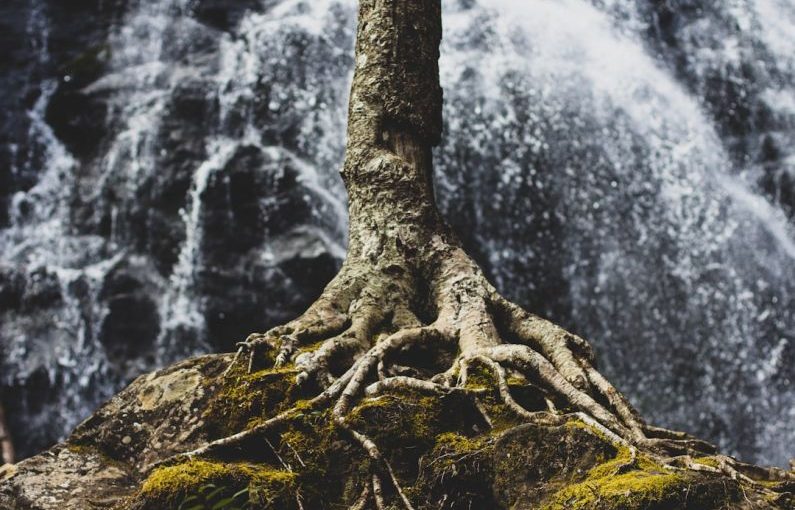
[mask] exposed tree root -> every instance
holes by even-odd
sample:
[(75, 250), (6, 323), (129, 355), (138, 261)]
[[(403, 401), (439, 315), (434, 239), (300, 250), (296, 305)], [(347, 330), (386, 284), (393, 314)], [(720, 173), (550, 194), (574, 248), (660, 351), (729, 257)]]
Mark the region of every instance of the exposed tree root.
[[(403, 390), (426, 394), (462, 393), (471, 396), (489, 425), (492, 419), (478, 401), (488, 390), (466, 384), (475, 365), (492, 373), (498, 398), (523, 423), (560, 424), (574, 416), (614, 443), (629, 448), (632, 457), (619, 471), (633, 468), (639, 448), (671, 468), (720, 472), (765, 491), (772, 490), (757, 480), (791, 480), (793, 475), (782, 470), (749, 473), (738, 461), (720, 456), (709, 466), (694, 461), (695, 456), (714, 453), (713, 446), (680, 433), (646, 425), (629, 403), (595, 368), (593, 351), (585, 340), (545, 320), (528, 313), (499, 295), (472, 261), (458, 247), (443, 244), (434, 248), (433, 270), (428, 281), (432, 303), (419, 311), (416, 288), (424, 288), (390, 265), (388, 271), (376, 262), (369, 278), (365, 272), (347, 276), (345, 268), (313, 306), (298, 319), (263, 334), (252, 335), (240, 345), (229, 369), (248, 355), (248, 366), (251, 371), (262, 353), (269, 350), (275, 366), (293, 363), (298, 370), (297, 383), (314, 382), (322, 390), (300, 408), (286, 410), (257, 426), (180, 455), (167, 462), (202, 456), (216, 455), (240, 445), (242, 441), (269, 431), (308, 409), (330, 409), (335, 424), (371, 460), (372, 476), (351, 508), (386, 508), (388, 497), (407, 510), (413, 508), (392, 469), (373, 440), (350, 426), (347, 416), (362, 398)], [(540, 388), (548, 405), (548, 411), (529, 411), (513, 397), (509, 383), (510, 376), (519, 376)], [(447, 368), (433, 374), (428, 367), (440, 365), (447, 358)], [(424, 323), (418, 317), (434, 317)]]
[(365, 484), (363, 489), (359, 497), (350, 508), (350, 510), (363, 510), (366, 508), (371, 496), (372, 490), (372, 483), (369, 479)]

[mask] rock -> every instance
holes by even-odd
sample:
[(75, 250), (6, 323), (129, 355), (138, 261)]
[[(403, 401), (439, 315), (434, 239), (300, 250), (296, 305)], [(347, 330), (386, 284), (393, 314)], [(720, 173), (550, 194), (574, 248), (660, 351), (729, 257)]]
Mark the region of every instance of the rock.
[(17, 465), (3, 475), (0, 490), (0, 504), (4, 509), (13, 510), (22, 509), (61, 510), (84, 510), (88, 508), (107, 508), (120, 498), (131, 494), (135, 487), (133, 477), (123, 464), (115, 462), (99, 452), (90, 448), (59, 446)]

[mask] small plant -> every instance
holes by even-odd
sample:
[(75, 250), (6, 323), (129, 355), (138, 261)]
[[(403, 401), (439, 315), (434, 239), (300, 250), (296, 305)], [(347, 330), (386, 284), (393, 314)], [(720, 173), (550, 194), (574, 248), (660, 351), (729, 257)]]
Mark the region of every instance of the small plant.
[(250, 508), (248, 494), (250, 489), (244, 488), (231, 496), (227, 496), (229, 491), (228, 487), (219, 487), (213, 484), (206, 484), (199, 489), (197, 494), (190, 495), (184, 499), (177, 510), (246, 510)]

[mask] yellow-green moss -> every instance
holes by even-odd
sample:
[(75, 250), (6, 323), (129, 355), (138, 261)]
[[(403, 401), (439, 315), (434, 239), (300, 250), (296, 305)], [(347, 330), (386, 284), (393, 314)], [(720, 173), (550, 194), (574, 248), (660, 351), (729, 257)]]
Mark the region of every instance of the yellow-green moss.
[(566, 427), (570, 429), (579, 429), (587, 431), (587, 432), (596, 434), (600, 437), (604, 437), (601, 431), (592, 426), (587, 424), (581, 420), (577, 419), (569, 419), (565, 424)]
[(192, 461), (179, 465), (157, 469), (149, 476), (142, 486), (141, 492), (146, 495), (164, 495), (185, 492), (196, 486), (207, 483), (211, 480), (228, 475), (228, 468), (222, 464), (200, 461)]
[(473, 363), (468, 367), (465, 387), (471, 389), (492, 389), (496, 387), (497, 383), (495, 376), (492, 370), (480, 363)]
[(211, 432), (214, 436), (221, 437), (251, 428), (292, 405), (295, 400), (295, 368), (291, 366), (275, 369), (261, 370), (248, 374), (243, 367), (238, 366), (229, 374), (212, 382), (218, 387), (208, 402), (203, 418), (210, 426)]
[(201, 488), (209, 484), (228, 488), (228, 492), (233, 493), (243, 488), (248, 488), (253, 498), (264, 501), (273, 501), (294, 488), (297, 475), (290, 471), (278, 470), (264, 465), (248, 464), (228, 464), (195, 460), (184, 463), (155, 470), (142, 485), (139, 496), (152, 507), (162, 504), (164, 508), (175, 507), (186, 498), (199, 492)]
[(522, 376), (511, 376), (506, 379), (506, 383), (510, 386), (523, 386), (527, 384), (527, 379)]
[[(410, 440), (423, 442), (431, 444), (434, 440), (439, 424), (441, 411), (438, 398), (411, 394), (397, 396), (388, 394), (373, 398), (364, 399), (348, 416), (348, 420), (354, 423), (359, 422), (364, 423), (371, 421), (375, 415), (375, 421), (384, 424), (392, 424), (396, 427), (388, 427), (381, 430), (380, 436), (393, 436), (383, 438), (388, 440), (393, 439), (406, 438)], [(384, 419), (378, 419), (379, 414)]]
[(692, 460), (697, 463), (706, 466), (718, 469), (720, 468), (720, 464), (716, 458), (710, 457), (699, 457)]
[(326, 340), (322, 340), (311, 344), (302, 346), (299, 348), (299, 352), (304, 353), (309, 353), (317, 351), (318, 349), (324, 345), (325, 341)]
[(488, 437), (480, 437), (470, 438), (455, 432), (446, 432), (436, 436), (436, 447), (448, 448), (462, 453), (474, 451), (481, 449), (486, 444)]
[(456, 432), (446, 432), (436, 436), (436, 442), (434, 448), (428, 457), (433, 463), (442, 463), (442, 469), (446, 466), (451, 466), (456, 464), (462, 457), (471, 455), (484, 450), (492, 443), (490, 435), (472, 437), (468, 437)]
[[(591, 469), (583, 481), (566, 486), (553, 495), (544, 506), (543, 510), (581, 510), (593, 508), (599, 503), (599, 508), (628, 510), (644, 508), (676, 493), (679, 487), (685, 486), (687, 482), (683, 476), (672, 473), (643, 455), (638, 455), (635, 463), (631, 464), (631, 452), (626, 448), (620, 448), (617, 454), (614, 458)], [(622, 472), (629, 465), (634, 466), (628, 471)], [(575, 423), (570, 427), (578, 427)]]

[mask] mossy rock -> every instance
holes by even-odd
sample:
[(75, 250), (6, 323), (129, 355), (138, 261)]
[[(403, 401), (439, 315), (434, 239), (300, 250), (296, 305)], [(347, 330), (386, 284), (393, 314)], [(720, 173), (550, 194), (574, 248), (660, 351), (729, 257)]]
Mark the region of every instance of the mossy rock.
[[(311, 390), (295, 387), (293, 368), (259, 370), (249, 375), (242, 368), (224, 376), (230, 356), (207, 356), (188, 360), (136, 380), (78, 428), (66, 442), (41, 455), (19, 463), (0, 484), (0, 509), (75, 510), (94, 508), (181, 510), (214, 506), (226, 500), (232, 509), (293, 509), (332, 510), (350, 508), (375, 467), (347, 431), (334, 423), (329, 409), (313, 409), (305, 403)], [(436, 397), (405, 391), (362, 399), (347, 416), (345, 425), (369, 436), (390, 464), (416, 509), (654, 509), (793, 508), (786, 495), (769, 499), (742, 489), (729, 477), (694, 471), (673, 471), (642, 455), (628, 467), (628, 452), (574, 417), (563, 425), (522, 424), (498, 400), (493, 379), (483, 370), (468, 380), (481, 391), (480, 404), (461, 392)], [(153, 469), (155, 463), (229, 433), (245, 430), (291, 407), (296, 409), (285, 422), (219, 456)], [(512, 392), (532, 400), (533, 387), (521, 380), (511, 380)], [(701, 458), (695, 461), (710, 467), (715, 459)], [(492, 419), (490, 426), (483, 414), (484, 409)]]

